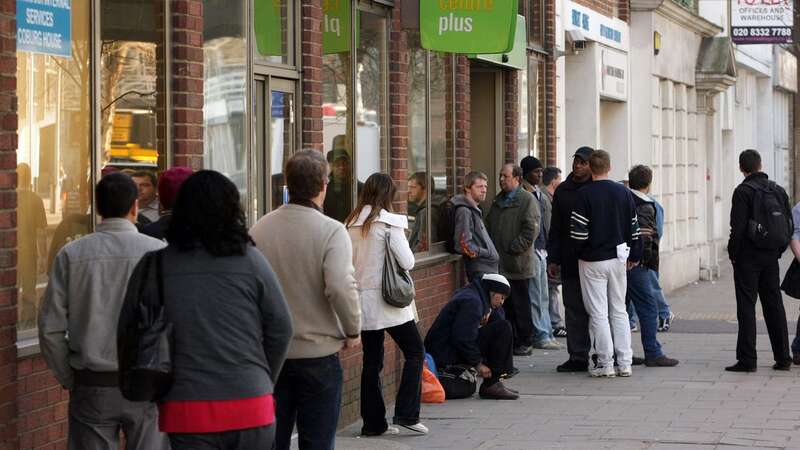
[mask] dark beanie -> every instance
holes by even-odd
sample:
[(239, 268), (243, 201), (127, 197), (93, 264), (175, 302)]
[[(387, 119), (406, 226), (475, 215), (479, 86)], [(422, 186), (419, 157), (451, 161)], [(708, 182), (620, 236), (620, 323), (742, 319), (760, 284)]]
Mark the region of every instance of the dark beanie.
[(525, 156), (521, 161), (520, 165), (522, 169), (523, 175), (524, 176), (536, 169), (543, 168), (543, 166), (539, 159), (535, 157), (531, 156)]
[(496, 274), (484, 274), (481, 280), (482, 285), (485, 290), (490, 293), (492, 292), (502, 294), (506, 296), (509, 296), (511, 292), (510, 284), (506, 278), (502, 275)]
[(158, 186), (159, 201), (165, 210), (171, 210), (174, 204), (181, 186), (193, 173), (192, 169), (187, 167), (173, 167), (163, 172), (159, 179)]

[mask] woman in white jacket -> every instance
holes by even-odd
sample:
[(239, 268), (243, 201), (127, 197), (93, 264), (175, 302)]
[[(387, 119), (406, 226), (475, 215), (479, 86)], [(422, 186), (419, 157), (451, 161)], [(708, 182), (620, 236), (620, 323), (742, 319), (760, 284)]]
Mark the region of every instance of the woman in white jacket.
[(380, 377), (384, 356), (384, 331), (388, 332), (403, 353), (405, 360), (400, 384), (396, 399), (393, 423), (420, 434), (425, 434), (429, 431), (420, 421), (421, 379), (424, 355), (424, 345), (415, 323), (416, 309), (414, 302), (403, 308), (394, 307), (384, 301), (381, 290), (386, 244), (386, 233), (390, 235), (391, 250), (401, 268), (408, 270), (413, 268), (415, 260), (405, 234), (408, 224), (406, 216), (392, 213), (392, 204), (396, 191), (394, 183), (389, 175), (376, 173), (368, 178), (361, 191), (358, 204), (345, 222), (353, 244), (353, 262), (361, 300), (362, 312), (362, 324), (363, 368), (361, 378), (361, 415), (363, 420), (362, 435), (373, 436), (399, 433), (399, 428), (387, 424)]

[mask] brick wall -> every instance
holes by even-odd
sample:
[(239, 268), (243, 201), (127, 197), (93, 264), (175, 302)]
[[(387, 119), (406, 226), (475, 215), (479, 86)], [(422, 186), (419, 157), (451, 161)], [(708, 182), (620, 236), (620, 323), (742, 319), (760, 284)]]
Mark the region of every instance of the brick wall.
[(394, 206), (396, 211), (401, 212), (407, 211), (407, 198), (408, 158), (409, 153), (408, 144), (408, 65), (406, 33), (401, 30), (400, 17), (400, 9), (394, 9), (391, 20), (391, 28), (389, 42), (389, 89), (390, 143), (389, 168), (391, 177), (395, 180), (398, 192), (395, 198)]
[[(557, 100), (556, 91), (556, 60), (551, 56), (539, 56), (539, 102), (541, 107), (540, 114), (542, 125), (540, 129), (543, 157), (543, 164), (547, 166), (553, 166), (557, 164), (557, 139), (556, 104)], [(549, 48), (554, 48), (556, 43), (555, 0), (545, 0), (545, 46)]]
[(19, 450), (39, 449), (43, 450), (66, 449), (67, 426), (67, 416), (69, 392), (61, 388), (41, 356), (22, 358), (18, 363), (18, 373), (19, 379), (17, 388), (18, 408)]
[(203, 75), (203, 0), (172, 0), (173, 73), (172, 78), (173, 139), (174, 165), (191, 167), (196, 170), (203, 167)]
[(504, 135), (504, 161), (508, 163), (518, 163), (521, 157), (528, 155), (518, 155), (519, 114), (519, 104), (524, 94), (519, 91), (518, 70), (503, 70), (504, 84), (503, 100), (504, 108), (504, 127), (503, 131)]
[(0, 450), (16, 449), (18, 422), (16, 348), (17, 295), (16, 282), (16, 159), (17, 137), (16, 58), (15, 24), (16, 2), (12, 0), (3, 0), (0, 4), (0, 257)]
[(455, 109), (455, 143), (456, 185), (460, 185), (460, 182), (463, 178), (471, 169), (470, 124), (471, 105), (470, 98), (471, 94), (470, 77), (470, 60), (465, 56), (459, 55), (455, 57), (455, 98), (453, 104), (449, 106)]
[(304, 148), (312, 148), (323, 151), (322, 98), (322, 42), (321, 23), (323, 16), (321, 1), (317, 0), (302, 0), (301, 7), (301, 43), (302, 55), (301, 59), (302, 73), (302, 142)]

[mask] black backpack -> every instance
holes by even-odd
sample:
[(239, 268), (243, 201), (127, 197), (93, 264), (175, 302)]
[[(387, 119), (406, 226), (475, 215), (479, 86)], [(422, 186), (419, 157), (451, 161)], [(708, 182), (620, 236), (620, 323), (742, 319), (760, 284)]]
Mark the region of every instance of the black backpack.
[(454, 205), (451, 199), (448, 199), (440, 204), (438, 208), (438, 221), (436, 222), (437, 234), (438, 238), (444, 241), (446, 251), (453, 254), (459, 254), (456, 250), (456, 243), (454, 238), (455, 230), (455, 212), (458, 207), (462, 207), (465, 205)]
[(786, 208), (784, 199), (776, 183), (769, 181), (766, 186), (751, 182), (747, 182), (743, 184), (754, 190), (754, 194), (751, 215), (747, 228), (747, 235), (756, 248), (768, 250), (785, 250), (789, 243), (793, 232), (793, 223), (791, 213)]

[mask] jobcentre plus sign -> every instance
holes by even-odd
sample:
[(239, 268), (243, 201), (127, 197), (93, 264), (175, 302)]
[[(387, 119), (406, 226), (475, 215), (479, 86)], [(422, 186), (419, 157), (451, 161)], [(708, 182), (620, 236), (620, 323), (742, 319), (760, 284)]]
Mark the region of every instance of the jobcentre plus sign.
[(512, 48), (516, 22), (517, 0), (438, 0), (420, 2), (420, 25), (422, 45), (426, 49), (446, 52), (471, 54), (478, 53), (506, 53)]

